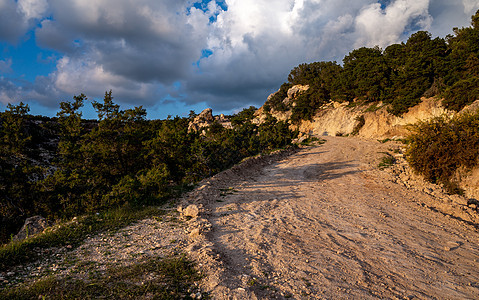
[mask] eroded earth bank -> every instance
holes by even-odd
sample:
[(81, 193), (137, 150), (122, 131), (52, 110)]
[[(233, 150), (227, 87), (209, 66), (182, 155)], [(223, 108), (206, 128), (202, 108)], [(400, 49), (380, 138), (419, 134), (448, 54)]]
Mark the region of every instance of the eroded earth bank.
[(477, 212), (467, 206), (467, 202), (425, 186), (418, 188), (402, 182), (397, 175), (397, 166), (381, 170), (377, 167), (386, 152), (396, 156), (401, 145), (390, 142), (383, 144), (376, 141), (341, 137), (326, 137), (326, 143), (319, 146), (306, 148), (270, 164), (264, 161), (250, 162), (244, 168), (234, 168), (205, 181), (183, 201), (183, 208), (192, 203), (200, 207), (199, 216), (188, 221), (191, 243), (185, 250), (198, 261), (198, 266), (206, 275), (201, 287), (215, 299), (270, 299), (274, 298), (315, 299), (363, 299), (374, 298), (407, 299), (475, 299), (479, 293), (479, 241)]

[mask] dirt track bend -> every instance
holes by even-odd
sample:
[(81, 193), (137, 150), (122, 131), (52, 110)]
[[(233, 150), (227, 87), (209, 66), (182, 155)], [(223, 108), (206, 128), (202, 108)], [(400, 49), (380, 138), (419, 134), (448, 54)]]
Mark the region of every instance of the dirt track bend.
[(203, 205), (201, 216), (211, 224), (211, 230), (200, 236), (188, 249), (191, 255), (197, 259), (206, 275), (203, 286), (214, 299), (272, 299), (276, 298), (311, 299), (367, 299), (371, 298), (394, 299), (477, 299), (479, 295), (479, 232), (475, 227), (428, 208), (423, 204), (435, 202), (433, 196), (391, 182), (386, 172), (378, 170), (377, 165), (383, 155), (379, 152), (390, 150), (392, 144), (381, 144), (375, 141), (338, 137), (327, 137), (327, 142), (321, 146), (304, 149), (282, 160), (265, 167), (258, 167), (253, 177), (227, 177), (227, 182), (212, 183), (208, 192), (192, 194), (195, 203)]

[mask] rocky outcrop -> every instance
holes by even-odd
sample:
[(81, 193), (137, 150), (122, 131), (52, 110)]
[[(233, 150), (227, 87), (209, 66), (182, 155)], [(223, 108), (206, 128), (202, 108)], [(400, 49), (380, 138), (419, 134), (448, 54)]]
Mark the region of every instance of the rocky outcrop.
[[(442, 105), (440, 99), (432, 98), (423, 98), (421, 103), (409, 109), (409, 111), (400, 117), (392, 115), (388, 111), (388, 106), (382, 103), (366, 104), (361, 104), (345, 102), (330, 102), (319, 109), (312, 121), (305, 120), (298, 125), (292, 127), (299, 130), (301, 134), (321, 136), (327, 135), (331, 136), (340, 135), (348, 135), (354, 132), (360, 137), (381, 139), (390, 138), (403, 138), (409, 134), (408, 127), (412, 124), (443, 115), (453, 115), (454, 112), (446, 110)], [(309, 86), (296, 85), (288, 90), (288, 97), (283, 100), (290, 108), (294, 107), (295, 101), (300, 94), (309, 89)], [(281, 112), (272, 110), (270, 113), (280, 121), (286, 121), (290, 119), (291, 115), (291, 109), (290, 110)], [(255, 114), (255, 123), (261, 124), (266, 117), (262, 106)], [(471, 109), (471, 107), (479, 106), (479, 102), (477, 102), (464, 110)]]
[(213, 116), (211, 108), (206, 108), (208, 109), (203, 110), (199, 115), (194, 118), (194, 120), (189, 123), (188, 132), (194, 131), (199, 132), (197, 131), (203, 130), (208, 127), (215, 122), (217, 122), (221, 125), (226, 128), (232, 128), (232, 126), (230, 120), (225, 117), (223, 113), (218, 116)]
[(13, 238), (14, 241), (19, 241), (36, 234), (41, 233), (49, 226), (48, 221), (44, 218), (40, 216), (32, 216), (34, 217), (27, 218), (23, 226), (19, 232)]
[(287, 105), (291, 105), (292, 107), (296, 106), (296, 103), (293, 101), (296, 100), (298, 96), (309, 89), (309, 85), (295, 85), (288, 90), (287, 95), (287, 99), (286, 97), (283, 101), (283, 103)]
[[(355, 131), (359, 137), (380, 139), (391, 138), (403, 138), (409, 134), (409, 126), (419, 121), (423, 121), (446, 114), (451, 115), (454, 113), (445, 109), (441, 104), (440, 100), (433, 98), (423, 98), (421, 103), (412, 108), (406, 113), (400, 117), (390, 114), (387, 110), (387, 106), (380, 104), (373, 104), (354, 106), (347, 102), (342, 103), (332, 102), (320, 109), (312, 121), (304, 121), (297, 127), (301, 132), (316, 135), (347, 135)], [(362, 127), (357, 128), (358, 124)], [(362, 124), (359, 123), (362, 118)]]
[[(285, 105), (291, 108), (296, 106), (295, 100), (297, 100), (298, 96), (309, 89), (309, 85), (296, 85), (292, 87), (287, 91), (287, 97), (282, 100)], [(286, 111), (276, 111), (272, 108), (271, 114), (279, 121), (286, 121), (290, 119), (292, 113), (291, 109)], [(254, 113), (255, 119), (251, 120), (256, 124), (262, 124), (266, 118), (266, 114), (264, 112), (264, 107), (261, 107)], [(268, 96), (268, 101), (277, 93), (280, 91), (278, 91)]]

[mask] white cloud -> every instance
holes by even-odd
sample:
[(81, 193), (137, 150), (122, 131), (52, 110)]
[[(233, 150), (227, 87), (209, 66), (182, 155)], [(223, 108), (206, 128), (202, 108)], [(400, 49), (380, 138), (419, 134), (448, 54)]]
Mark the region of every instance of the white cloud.
[(19, 38), (24, 34), (27, 28), (25, 23), (21, 14), (17, 9), (17, 3), (13, 0), (0, 0), (0, 41), (4, 40), (12, 43), (16, 43)]
[(39, 45), (41, 47), (52, 49), (59, 51), (68, 53), (74, 50), (74, 43), (70, 37), (66, 34), (62, 28), (57, 25), (54, 21), (47, 19), (41, 22), (40, 26), (35, 31), (36, 38)]
[(108, 71), (100, 64), (94, 60), (80, 60), (64, 57), (58, 61), (57, 67), (57, 71), (53, 74), (51, 79), (56, 90), (64, 94), (76, 94), (85, 93), (89, 96), (94, 97), (101, 97), (105, 91), (112, 90), (125, 102), (133, 103), (133, 99), (142, 101), (146, 104), (153, 104), (150, 99), (160, 96), (158, 84), (145, 83), (135, 81)]
[(355, 43), (355, 47), (364, 46), (372, 46), (377, 45), (384, 47), (397, 42), (404, 38), (405, 30), (409, 36), (410, 27), (413, 31), (422, 30), (428, 30), (431, 24), (431, 17), (428, 12), (429, 0), (397, 0), (383, 10), (378, 2), (368, 6), (361, 10), (355, 21), (358, 38)]
[[(340, 60), (353, 48), (378, 45), (383, 46), (405, 40), (415, 30), (429, 30), (435, 35), (446, 35), (455, 26), (468, 26), (471, 16), (479, 7), (479, 0), (401, 0), (381, 1), (384, 7), (374, 0), (226, 0), (226, 12), (214, 1), (209, 2), (206, 9), (195, 9), (191, 0), (98, 0), (94, 1), (76, 0), (0, 0), (0, 39), (12, 41), (20, 37), (35, 24), (35, 37), (40, 46), (56, 50), (61, 53), (55, 72), (38, 78), (27, 95), (32, 98), (41, 98), (44, 103), (60, 95), (83, 93), (99, 97), (109, 88), (121, 99), (139, 104), (152, 105), (168, 95), (190, 104), (205, 102), (217, 109), (231, 109), (248, 104), (261, 105), (269, 93), (277, 89), (292, 68), (300, 63), (323, 60)], [(209, 50), (208, 55), (201, 55), (204, 49)], [(7, 69), (8, 61), (3, 61), (3, 68)], [(5, 83), (9, 90), (13, 87)]]
[(479, 1), (475, 0), (464, 0), (462, 1), (464, 8), (464, 14), (469, 15), (471, 15), (475, 13), (479, 8)]
[(34, 19), (38, 19), (42, 17), (47, 12), (48, 8), (48, 4), (47, 0), (18, 0), (18, 9), (22, 12), (25, 17), (26, 20)]
[(0, 0), (0, 41), (4, 40), (14, 44), (17, 43), (19, 38), (35, 25), (35, 20), (43, 17), (47, 11), (48, 7), (47, 0)]

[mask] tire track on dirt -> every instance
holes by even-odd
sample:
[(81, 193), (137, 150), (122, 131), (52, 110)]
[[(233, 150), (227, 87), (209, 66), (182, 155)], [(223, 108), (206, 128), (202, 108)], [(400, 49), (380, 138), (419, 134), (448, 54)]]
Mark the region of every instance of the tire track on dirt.
[(202, 205), (201, 218), (206, 218), (212, 229), (196, 237), (189, 248), (190, 254), (196, 259), (207, 276), (202, 287), (216, 299), (265, 299), (278, 298), (313, 299), (358, 298), (427, 299), (431, 298), (474, 299), (479, 293), (479, 235), (476, 228), (420, 204), (433, 205), (437, 199), (430, 195), (392, 182), (390, 174), (376, 167), (384, 153), (400, 145), (382, 144), (375, 141), (340, 137), (327, 137), (327, 142), (321, 146), (304, 149), (269, 165), (252, 163), (245, 169), (231, 170), (217, 176), (191, 194), (188, 201)]

